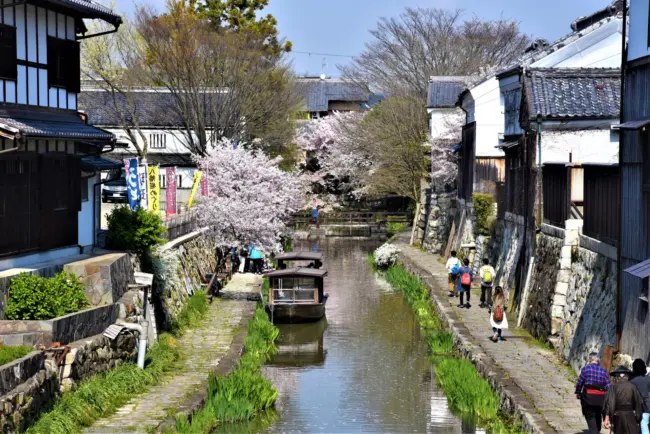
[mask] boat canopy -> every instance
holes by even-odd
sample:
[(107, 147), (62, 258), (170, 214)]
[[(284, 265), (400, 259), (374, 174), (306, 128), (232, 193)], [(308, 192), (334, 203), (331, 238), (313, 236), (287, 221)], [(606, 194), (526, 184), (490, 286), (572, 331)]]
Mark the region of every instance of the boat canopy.
[(327, 274), (327, 270), (303, 267), (295, 267), (293, 268), (283, 269), (274, 271), (264, 274), (264, 277), (288, 277), (292, 276), (301, 277), (315, 277), (324, 278)]
[(289, 252), (276, 255), (275, 259), (279, 261), (300, 260), (311, 260), (313, 261), (318, 260), (322, 261), (323, 257), (323, 254), (319, 252), (313, 252), (305, 251), (307, 252), (300, 251), (296, 252)]

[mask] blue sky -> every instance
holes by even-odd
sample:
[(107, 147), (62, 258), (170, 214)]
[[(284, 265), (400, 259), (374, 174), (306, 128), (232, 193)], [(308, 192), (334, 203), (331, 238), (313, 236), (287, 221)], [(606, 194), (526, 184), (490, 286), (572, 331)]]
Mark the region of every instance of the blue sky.
[[(326, 70), (327, 76), (338, 76), (339, 72), (336, 66), (350, 61), (349, 57), (337, 57), (332, 55), (354, 56), (362, 51), (365, 43), (371, 39), (368, 31), (374, 28), (379, 17), (397, 16), (406, 7), (434, 7), (464, 10), (467, 17), (477, 16), (483, 19), (497, 19), (502, 17), (519, 21), (522, 31), (534, 37), (542, 37), (552, 41), (570, 32), (570, 23), (577, 17), (589, 14), (608, 5), (612, 0), (547, 0), (542, 3), (510, 0), (271, 0), (267, 11), (275, 16), (282, 36), (292, 41), (295, 53), (290, 55), (295, 71), (299, 74), (319, 75), (324, 56), (327, 64)], [(117, 9), (131, 13), (133, 9), (133, 0), (116, 0)], [(142, 0), (162, 10), (166, 0)], [(325, 53), (331, 55), (305, 54), (296, 52)], [(99, 0), (107, 4), (107, 0)]]

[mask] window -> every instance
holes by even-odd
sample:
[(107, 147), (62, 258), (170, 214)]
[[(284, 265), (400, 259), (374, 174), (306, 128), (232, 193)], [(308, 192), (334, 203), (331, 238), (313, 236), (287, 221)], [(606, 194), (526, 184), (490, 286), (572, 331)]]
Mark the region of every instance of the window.
[(149, 144), (152, 149), (165, 149), (166, 147), (166, 134), (150, 134), (149, 137)]
[(52, 37), (47, 37), (48, 59), (48, 78), (50, 87), (56, 87), (63, 88), (70, 92), (80, 93), (80, 44), (76, 41), (59, 39)]
[(165, 189), (166, 187), (166, 175), (164, 174), (160, 174), (159, 177), (159, 184), (161, 189)]
[(0, 59), (3, 59), (0, 63), (0, 78), (13, 80), (17, 80), (17, 59), (16, 36), (16, 31), (15, 27), (4, 25), (0, 25)]
[(82, 178), (80, 183), (81, 191), (81, 201), (84, 202), (88, 201), (88, 179), (84, 179)]

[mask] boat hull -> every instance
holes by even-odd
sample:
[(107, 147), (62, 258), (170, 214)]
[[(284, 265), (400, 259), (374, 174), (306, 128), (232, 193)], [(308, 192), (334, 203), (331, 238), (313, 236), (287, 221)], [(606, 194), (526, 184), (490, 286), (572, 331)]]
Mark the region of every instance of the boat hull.
[(266, 309), (273, 322), (284, 323), (316, 322), (325, 316), (325, 306), (327, 299), (325, 296), (322, 303), (304, 304), (266, 304)]

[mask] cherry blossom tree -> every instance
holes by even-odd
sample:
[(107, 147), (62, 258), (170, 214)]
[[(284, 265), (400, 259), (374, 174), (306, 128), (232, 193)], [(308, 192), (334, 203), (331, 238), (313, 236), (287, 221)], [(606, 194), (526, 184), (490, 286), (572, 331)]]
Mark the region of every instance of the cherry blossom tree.
[(357, 199), (363, 195), (365, 187), (364, 179), (372, 166), (372, 158), (363, 151), (359, 144), (358, 135), (360, 131), (359, 124), (365, 115), (358, 112), (336, 112), (324, 118), (310, 121), (302, 127), (296, 138), (297, 149), (307, 157), (303, 168), (303, 178), (312, 185), (320, 188), (314, 188), (312, 192), (328, 195), (331, 202), (333, 193), (337, 193), (347, 195)]
[(217, 244), (238, 247), (246, 244), (260, 247), (270, 251), (278, 250), (279, 240), (291, 215), (303, 206), (303, 198), (300, 181), (295, 175), (282, 171), (278, 166), (280, 158), (270, 159), (260, 151), (240, 147), (234, 148), (229, 142), (221, 141), (210, 155), (203, 157), (197, 157), (197, 163), (208, 180), (209, 195), (196, 206), (201, 222), (208, 227), (216, 238)]

